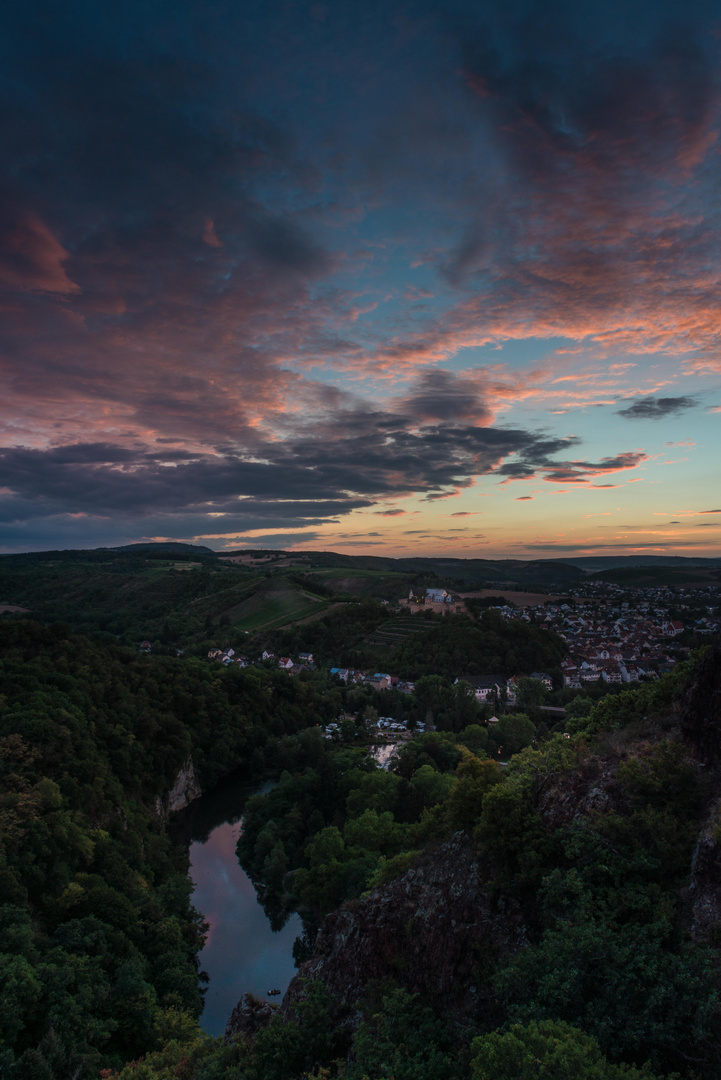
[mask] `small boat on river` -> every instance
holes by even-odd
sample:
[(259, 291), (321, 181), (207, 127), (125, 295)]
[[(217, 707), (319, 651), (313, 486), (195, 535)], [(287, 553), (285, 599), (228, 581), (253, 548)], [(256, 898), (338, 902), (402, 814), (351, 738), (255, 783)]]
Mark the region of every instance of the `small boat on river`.
[(281, 990), (279, 989), (269, 989), (267, 992), (267, 996), (276, 996), (281, 994)]

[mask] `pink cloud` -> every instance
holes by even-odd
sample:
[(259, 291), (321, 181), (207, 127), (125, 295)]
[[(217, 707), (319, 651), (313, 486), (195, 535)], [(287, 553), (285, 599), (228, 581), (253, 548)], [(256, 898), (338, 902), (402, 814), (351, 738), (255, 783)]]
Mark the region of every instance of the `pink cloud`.
[(81, 288), (67, 276), (64, 264), (70, 257), (70, 253), (62, 246), (49, 229), (36, 214), (30, 213), (23, 216), (0, 240), (0, 280), (7, 289), (32, 292), (56, 294), (66, 296), (79, 293)]
[(550, 482), (588, 483), (591, 477), (609, 474), (637, 467), (650, 457), (643, 451), (629, 451), (610, 457), (604, 458), (598, 463), (574, 461), (547, 469), (543, 479)]
[(217, 235), (212, 218), (207, 218), (204, 224), (203, 237), (203, 242), (207, 245), (211, 247), (219, 248), (223, 246)]

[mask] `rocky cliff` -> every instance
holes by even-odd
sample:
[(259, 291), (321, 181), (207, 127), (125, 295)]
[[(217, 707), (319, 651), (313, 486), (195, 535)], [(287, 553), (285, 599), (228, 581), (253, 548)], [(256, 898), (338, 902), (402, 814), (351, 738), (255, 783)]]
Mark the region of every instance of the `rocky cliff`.
[(302, 967), (290, 986), (283, 1003), (284, 1013), (292, 1013), (294, 1003), (303, 991), (302, 979), (320, 979), (337, 1004), (339, 1017), (350, 1010), (369, 981), (389, 977), (408, 990), (444, 1001), (449, 1007), (463, 1011), (465, 1001), (477, 1008), (474, 971), (527, 943), (527, 935), (519, 906), (510, 900), (492, 899), (486, 887), (474, 844), (466, 834), (459, 833), (425, 857), (423, 863), (392, 882), (370, 892), (366, 898), (345, 905), (327, 918), (317, 940), (313, 956)]
[[(528, 896), (524, 907), (490, 887), (495, 872), (468, 834), (460, 833), (425, 856), (419, 866), (328, 916), (317, 939), (313, 956), (304, 964), (290, 986), (281, 1009), (287, 1015), (293, 1015), (295, 1001), (303, 994), (303, 979), (320, 979), (337, 1006), (337, 1016), (353, 1026), (355, 1003), (369, 981), (389, 978), (410, 992), (420, 992), (426, 999), (444, 1003), (456, 1015), (491, 1008), (491, 1001), (483, 1001), (475, 983), (484, 984), (483, 973), (496, 966), (499, 959), (529, 944), (536, 932), (533, 896)], [(661, 728), (650, 722), (631, 736), (625, 732), (608, 732), (590, 755), (586, 750), (573, 766), (544, 776), (540, 769), (533, 803), (549, 833), (570, 824), (573, 820), (611, 812), (627, 813), (627, 795), (619, 776), (619, 766), (630, 757), (640, 761), (653, 755), (660, 740), (673, 735), (666, 726)], [(689, 887), (678, 898), (693, 936), (704, 937), (721, 918), (721, 810), (708, 805), (690, 870)], [(699, 741), (711, 752), (710, 741), (699, 724), (690, 739), (688, 711), (683, 731), (688, 741), (685, 761), (701, 776), (712, 771), (697, 757)], [(694, 692), (706, 701), (713, 694), (717, 668), (711, 664)], [(706, 788), (710, 799), (721, 783), (718, 778)]]
[(227, 1023), (225, 1031), (225, 1038), (228, 1042), (236, 1036), (251, 1038), (260, 1030), (268, 1026), (272, 1017), (278, 1006), (259, 999), (250, 993), (245, 993), (235, 1007)]
[(155, 809), (159, 816), (164, 817), (183, 809), (193, 801), (201, 796), (202, 791), (195, 772), (192, 758), (188, 758), (179, 771), (174, 784), (164, 798), (157, 796), (155, 802)]

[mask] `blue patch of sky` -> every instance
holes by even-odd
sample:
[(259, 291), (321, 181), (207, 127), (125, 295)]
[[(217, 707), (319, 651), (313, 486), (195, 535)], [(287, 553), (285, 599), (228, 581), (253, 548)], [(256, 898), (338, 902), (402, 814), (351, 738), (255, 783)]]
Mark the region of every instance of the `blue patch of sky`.
[(444, 366), (456, 372), (499, 364), (506, 366), (511, 369), (524, 369), (540, 363), (548, 354), (560, 348), (568, 347), (577, 344), (570, 339), (559, 337), (539, 338), (516, 339), (465, 348), (458, 351), (455, 356), (447, 361)]

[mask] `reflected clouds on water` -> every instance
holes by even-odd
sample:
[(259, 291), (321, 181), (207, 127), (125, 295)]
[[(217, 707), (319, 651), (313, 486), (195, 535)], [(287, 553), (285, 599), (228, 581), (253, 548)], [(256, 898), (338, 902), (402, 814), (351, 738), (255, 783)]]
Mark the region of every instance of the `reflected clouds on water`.
[(268, 918), (258, 901), (254, 886), (239, 864), (235, 850), (242, 822), (219, 824), (205, 842), (193, 842), (190, 847), (191, 877), (195, 886), (192, 901), (209, 925), (206, 943), (199, 956), (200, 966), (210, 977), (201, 1024), (204, 1030), (211, 1035), (222, 1035), (233, 1008), (244, 993), (250, 992), (264, 999), (269, 988), (278, 988), (284, 993), (295, 972), (292, 949), (295, 938), (302, 933), (301, 918), (294, 913), (280, 931), (273, 932)]

